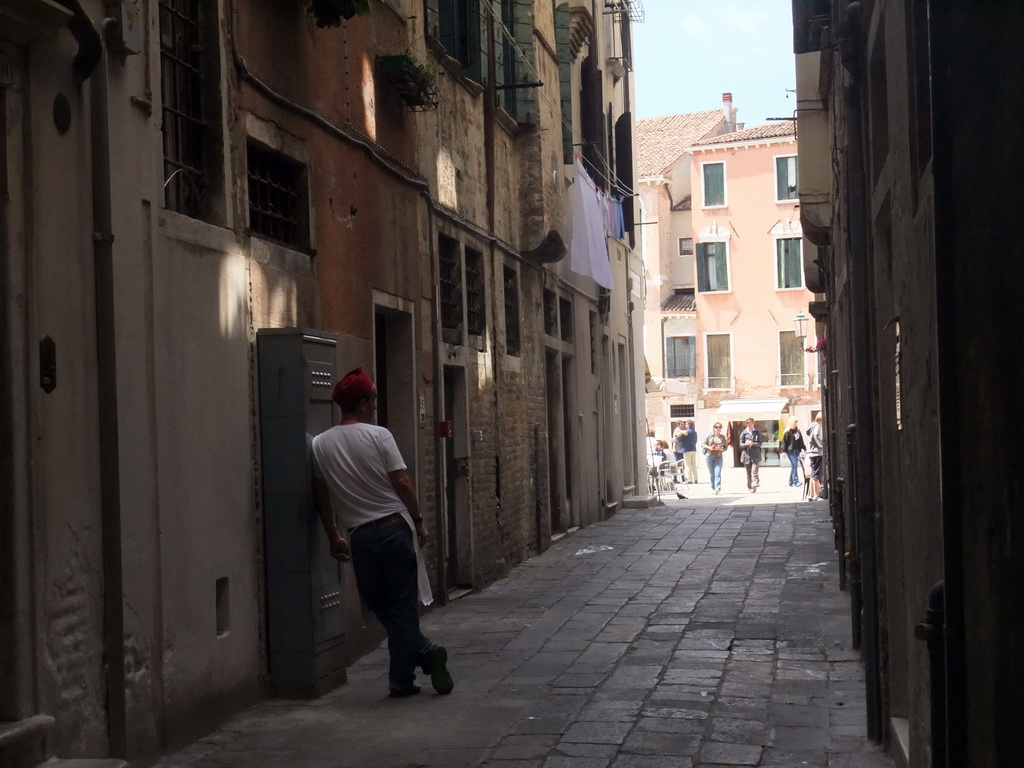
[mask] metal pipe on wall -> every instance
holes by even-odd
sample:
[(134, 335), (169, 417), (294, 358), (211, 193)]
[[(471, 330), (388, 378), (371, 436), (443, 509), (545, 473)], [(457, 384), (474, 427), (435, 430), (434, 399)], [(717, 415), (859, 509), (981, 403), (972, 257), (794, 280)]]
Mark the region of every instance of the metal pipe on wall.
[(116, 341), (116, 333), (109, 128), (108, 57), (105, 43), (107, 33), (118, 22), (108, 16), (98, 26), (104, 45), (91, 81), (92, 207), (97, 373), (103, 579), (104, 591), (104, 654), (106, 683), (108, 740), (111, 756), (127, 757), (123, 583)]
[(965, 625), (963, 512), (964, 508), (961, 467), (967, 460), (960, 450), (962, 393), (958, 384), (957, 365), (960, 356), (957, 307), (960, 294), (956, 261), (962, 255), (957, 248), (956, 228), (962, 214), (955, 199), (958, 188), (953, 174), (954, 116), (964, 105), (954, 100), (951, 62), (963, 57), (962, 24), (955, 18), (958, 13), (972, 14), (972, 9), (958, 9), (956, 2), (929, 2), (928, 29), (931, 62), (941, 62), (930, 67), (934, 213), (931, 218), (934, 230), (936, 338), (944, 340), (936, 348), (938, 383), (938, 404), (940, 441), (941, 505), (944, 621), (945, 705), (946, 764), (953, 766), (968, 765), (968, 699)]
[(861, 85), (855, 76), (843, 90), (848, 132), (847, 199), (849, 219), (849, 252), (853, 342), (854, 404), (857, 429), (855, 446), (856, 466), (854, 496), (859, 573), (862, 585), (863, 615), (863, 648), (867, 702), (868, 737), (879, 742), (883, 737), (877, 582), (877, 555), (873, 458), (874, 432), (874, 403), (871, 323), (873, 318), (869, 281), (869, 241), (867, 227), (866, 175), (864, 171), (864, 147), (862, 131)]

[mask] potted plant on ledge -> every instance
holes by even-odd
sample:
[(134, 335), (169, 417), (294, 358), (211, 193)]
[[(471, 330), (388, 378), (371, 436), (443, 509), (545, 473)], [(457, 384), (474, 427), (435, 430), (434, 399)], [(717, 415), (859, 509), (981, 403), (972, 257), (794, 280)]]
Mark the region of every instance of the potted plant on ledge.
[(402, 99), (406, 105), (415, 111), (429, 111), (437, 108), (436, 71), (431, 65), (417, 61), (414, 57), (408, 54), (397, 54), (378, 57), (378, 66), (382, 81), (392, 88)]
[(308, 10), (315, 20), (318, 27), (323, 28), (340, 26), (342, 19), (349, 19), (356, 15), (367, 15), (369, 11), (369, 0), (308, 0)]

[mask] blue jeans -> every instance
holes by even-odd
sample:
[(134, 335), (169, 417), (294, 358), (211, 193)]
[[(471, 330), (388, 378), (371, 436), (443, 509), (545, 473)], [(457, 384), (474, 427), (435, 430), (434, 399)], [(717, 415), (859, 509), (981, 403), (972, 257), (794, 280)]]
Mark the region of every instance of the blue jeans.
[(374, 524), (353, 531), (349, 537), (358, 592), (363, 602), (384, 627), (387, 633), (390, 659), (389, 684), (391, 689), (406, 689), (415, 681), (415, 666), (429, 664), (429, 655), (435, 646), (421, 633), (420, 624), (416, 552), (410, 527), (403, 522)]
[(791, 472), (789, 480), (789, 485), (792, 487), (796, 487), (800, 486), (800, 482), (798, 475), (799, 453), (795, 452), (789, 452), (787, 455), (791, 464)]
[(707, 455), (706, 460), (709, 472), (712, 491), (721, 490), (721, 476), (724, 459), (720, 456), (716, 458)]

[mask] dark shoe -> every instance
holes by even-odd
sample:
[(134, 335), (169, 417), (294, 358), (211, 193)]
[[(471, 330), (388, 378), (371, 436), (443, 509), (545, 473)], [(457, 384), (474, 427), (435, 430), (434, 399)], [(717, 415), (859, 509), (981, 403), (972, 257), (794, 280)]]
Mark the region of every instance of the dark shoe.
[(434, 690), (439, 694), (448, 694), (454, 689), (454, 682), (450, 673), (447, 668), (447, 651), (444, 646), (438, 645), (431, 651), (429, 663), (429, 672)]
[(402, 698), (412, 696), (421, 693), (421, 688), (419, 684), (414, 682), (407, 686), (399, 688), (391, 688), (388, 695), (393, 698)]

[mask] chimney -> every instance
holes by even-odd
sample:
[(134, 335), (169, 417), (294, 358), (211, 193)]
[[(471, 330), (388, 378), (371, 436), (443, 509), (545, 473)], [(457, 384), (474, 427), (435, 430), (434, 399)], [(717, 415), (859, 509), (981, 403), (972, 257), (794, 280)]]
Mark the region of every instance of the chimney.
[(724, 121), (725, 123), (724, 130), (725, 134), (736, 130), (736, 110), (732, 105), (732, 94), (727, 92), (722, 94), (722, 100), (723, 104), (722, 108)]

